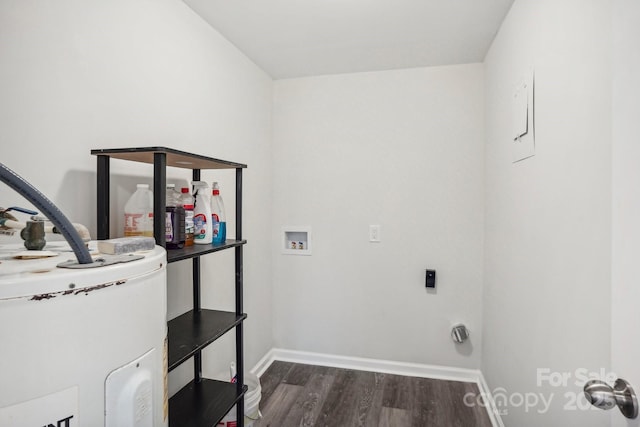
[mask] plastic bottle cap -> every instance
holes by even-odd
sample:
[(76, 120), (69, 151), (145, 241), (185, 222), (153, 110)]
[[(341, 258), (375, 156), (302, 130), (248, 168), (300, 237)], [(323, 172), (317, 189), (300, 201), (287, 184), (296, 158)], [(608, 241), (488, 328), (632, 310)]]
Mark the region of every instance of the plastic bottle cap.
[(175, 188), (175, 184), (166, 184), (166, 188)]
[(188, 194), (189, 192), (189, 188), (185, 187), (182, 187), (181, 189), (181, 193), (185, 193)]

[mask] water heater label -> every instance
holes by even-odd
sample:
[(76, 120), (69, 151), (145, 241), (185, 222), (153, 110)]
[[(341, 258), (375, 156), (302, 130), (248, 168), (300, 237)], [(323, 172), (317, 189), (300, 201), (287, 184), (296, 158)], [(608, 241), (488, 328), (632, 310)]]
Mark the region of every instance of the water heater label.
[(0, 426), (23, 427), (78, 427), (78, 387), (76, 386), (51, 394), (4, 408), (0, 408)]

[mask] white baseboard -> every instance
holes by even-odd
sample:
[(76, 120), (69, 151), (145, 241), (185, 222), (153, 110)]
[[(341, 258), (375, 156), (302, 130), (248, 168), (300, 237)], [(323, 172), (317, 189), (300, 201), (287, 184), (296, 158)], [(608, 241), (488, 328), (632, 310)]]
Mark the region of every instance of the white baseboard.
[(477, 384), (480, 392), (487, 404), (486, 409), (493, 426), (498, 427), (505, 427), (496, 408), (488, 386), (480, 370), (401, 362), (327, 354), (272, 348), (250, 371), (260, 377), (275, 360), (288, 362), (376, 372), (398, 375), (454, 381), (472, 382)]
[(505, 427), (500, 415), (498, 408), (495, 406), (495, 402), (492, 394), (484, 377), (480, 371), (480, 377), (477, 383), (480, 393), (484, 398), (485, 407), (487, 411), (489, 417), (492, 423), (493, 427)]
[(252, 373), (259, 377), (261, 377), (271, 364), (276, 360), (274, 356), (274, 349), (272, 348), (262, 357), (250, 371)]
[(367, 371), (409, 376), (468, 382), (477, 382), (481, 372), (477, 370), (402, 362), (336, 355), (281, 349), (274, 348), (267, 354), (275, 360), (306, 364)]

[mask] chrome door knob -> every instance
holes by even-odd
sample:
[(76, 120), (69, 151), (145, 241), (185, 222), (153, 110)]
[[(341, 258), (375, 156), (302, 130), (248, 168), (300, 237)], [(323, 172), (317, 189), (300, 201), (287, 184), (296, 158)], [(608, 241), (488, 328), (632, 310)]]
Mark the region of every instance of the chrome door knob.
[(638, 402), (634, 390), (628, 382), (622, 379), (617, 379), (612, 387), (605, 382), (600, 380), (592, 380), (587, 382), (584, 387), (584, 393), (587, 400), (596, 407), (605, 410), (609, 410), (617, 405), (624, 416), (631, 419), (635, 419), (638, 415)]
[(451, 331), (451, 336), (454, 342), (458, 344), (464, 343), (469, 337), (470, 334), (469, 331), (464, 324), (456, 324), (458, 325), (454, 325)]

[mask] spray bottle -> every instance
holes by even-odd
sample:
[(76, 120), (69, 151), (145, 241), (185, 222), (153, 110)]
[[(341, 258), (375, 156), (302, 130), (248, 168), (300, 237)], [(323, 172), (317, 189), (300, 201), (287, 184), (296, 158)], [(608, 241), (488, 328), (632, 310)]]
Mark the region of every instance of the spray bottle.
[(213, 182), (212, 187), (211, 209), (213, 234), (213, 244), (224, 244), (226, 240), (226, 217), (223, 199), (220, 195), (220, 192), (218, 182)]
[(206, 182), (200, 181), (192, 181), (195, 201), (194, 206), (194, 244), (211, 244), (213, 239), (213, 231), (211, 221), (211, 213), (209, 192), (210, 193), (209, 187)]

